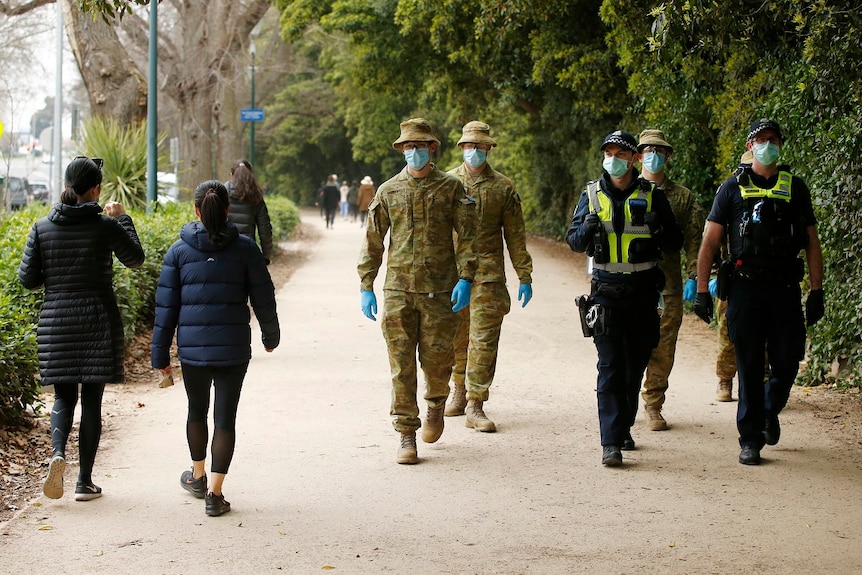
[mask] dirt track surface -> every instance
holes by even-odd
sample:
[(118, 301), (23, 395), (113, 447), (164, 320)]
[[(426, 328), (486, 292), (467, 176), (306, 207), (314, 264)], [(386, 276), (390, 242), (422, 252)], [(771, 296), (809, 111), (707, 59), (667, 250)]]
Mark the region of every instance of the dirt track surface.
[[(559, 244), (531, 239), (535, 297), (524, 310), (515, 304), (504, 325), (496, 378), (486, 410), (499, 429), (491, 435), (464, 428), (464, 418), (446, 418), (446, 431), (436, 444), (419, 443), (419, 466), (398, 466), (395, 461), (398, 439), (389, 418), (390, 380), (385, 346), (378, 324), (361, 315), (355, 265), (362, 236), (359, 225), (337, 219), (334, 230), (326, 230), (316, 211), (306, 211), (302, 221), (320, 240), (294, 249), (309, 250), (310, 256), (278, 293), (283, 345), (268, 355), (257, 340), (239, 410), (236, 453), (223, 491), (234, 510), (219, 518), (205, 517), (203, 503), (179, 488), (179, 475), (190, 466), (185, 439), (185, 396), (181, 384), (162, 390), (152, 386), (109, 386), (104, 409), (112, 415), (93, 475), (105, 497), (84, 504), (73, 501), (75, 461), (66, 472), (66, 495), (60, 500), (37, 499), (0, 528), (0, 573), (122, 573), (151, 574), (313, 573), (328, 570), (343, 574), (416, 573), (488, 574), (655, 573), (855, 574), (862, 572), (862, 455), (858, 441), (846, 438), (809, 398), (821, 392), (796, 388), (783, 416), (781, 443), (763, 451), (764, 463), (757, 468), (739, 465), (734, 403), (714, 402), (714, 333), (692, 316), (686, 316), (665, 410), (671, 430), (648, 432), (641, 413), (633, 433), (639, 449), (624, 453), (624, 466), (613, 470), (601, 467), (595, 392), (595, 347), (581, 335), (572, 298), (588, 289), (583, 260)], [(382, 271), (375, 289), (382, 307)]]

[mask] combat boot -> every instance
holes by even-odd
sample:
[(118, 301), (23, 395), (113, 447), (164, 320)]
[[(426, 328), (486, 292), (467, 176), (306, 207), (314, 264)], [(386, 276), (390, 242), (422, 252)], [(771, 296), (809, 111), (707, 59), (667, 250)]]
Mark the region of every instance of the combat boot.
[(716, 394), (716, 400), (720, 402), (728, 402), (733, 401), (732, 394), (732, 386), (733, 388), (732, 380), (720, 380), (717, 387)]
[(425, 421), (422, 428), (422, 438), (425, 443), (434, 443), (441, 437), (444, 427), (444, 410), (445, 404), (442, 404), (438, 407), (428, 407)]
[(466, 411), (466, 420), (465, 424), (467, 428), (474, 428), (479, 431), (484, 432), (496, 432), (496, 425), (487, 417), (483, 410), (483, 401), (470, 399), (467, 404)]
[(444, 413), (445, 416), (459, 416), (465, 414), (465, 408), (467, 404), (466, 393), (466, 388), (463, 383), (453, 382), (454, 386), (449, 401), (446, 406)]
[(415, 431), (401, 432), (400, 447), (397, 453), (397, 463), (402, 464), (414, 464), (418, 463), (418, 456), (417, 451)]
[(662, 416), (660, 407), (646, 407), (645, 410), (647, 417), (649, 430), (654, 431), (668, 430), (668, 426), (666, 421)]

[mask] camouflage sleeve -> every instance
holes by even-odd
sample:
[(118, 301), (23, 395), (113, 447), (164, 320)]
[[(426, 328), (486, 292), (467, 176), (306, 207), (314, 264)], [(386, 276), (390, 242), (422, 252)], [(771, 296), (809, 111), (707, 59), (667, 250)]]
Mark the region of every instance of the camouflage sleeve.
[(531, 275), (532, 271), (532, 260), (526, 246), (526, 233), (520, 195), (512, 187), (503, 212), (503, 233), (511, 261), (521, 284), (527, 284), (532, 283)]
[(684, 236), (683, 248), (686, 259), (686, 278), (691, 277), (695, 277), (697, 273), (697, 261), (700, 248), (705, 221), (703, 210), (697, 203), (692, 200), (692, 204), (689, 214), (688, 220), (683, 228)]
[(476, 201), (465, 193), (462, 187), (462, 193), (456, 194), (455, 207), (456, 212), (454, 220), (458, 240), (456, 244), (456, 262), (458, 270), (459, 278), (473, 282), (478, 264), (475, 246), (477, 235), (477, 224)]
[(373, 291), (373, 285), (381, 265), (384, 251), (384, 239), (389, 229), (390, 223), (387, 209), (380, 200), (379, 192), (371, 201), (368, 211), (366, 233), (360, 253), (357, 268), (360, 279), (360, 286), (361, 290)]

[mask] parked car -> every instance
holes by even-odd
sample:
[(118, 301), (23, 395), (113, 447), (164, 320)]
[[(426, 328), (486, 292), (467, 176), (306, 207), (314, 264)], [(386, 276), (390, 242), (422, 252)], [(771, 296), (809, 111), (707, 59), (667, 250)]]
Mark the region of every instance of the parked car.
[(50, 192), (46, 184), (37, 182), (35, 183), (30, 183), (31, 197), (31, 202), (40, 202), (44, 204), (48, 204), (50, 200)]
[(3, 187), (9, 188), (11, 210), (19, 209), (27, 206), (31, 200), (31, 192), (28, 180), (25, 178), (14, 176), (10, 176), (2, 182)]

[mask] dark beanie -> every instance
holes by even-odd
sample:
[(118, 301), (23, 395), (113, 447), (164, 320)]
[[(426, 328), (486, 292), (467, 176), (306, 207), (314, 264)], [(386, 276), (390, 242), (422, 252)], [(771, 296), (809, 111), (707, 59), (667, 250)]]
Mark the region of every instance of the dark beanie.
[(65, 186), (73, 191), (79, 196), (85, 193), (89, 190), (102, 182), (102, 173), (98, 166), (92, 159), (85, 157), (77, 157), (68, 164), (65, 173)]

